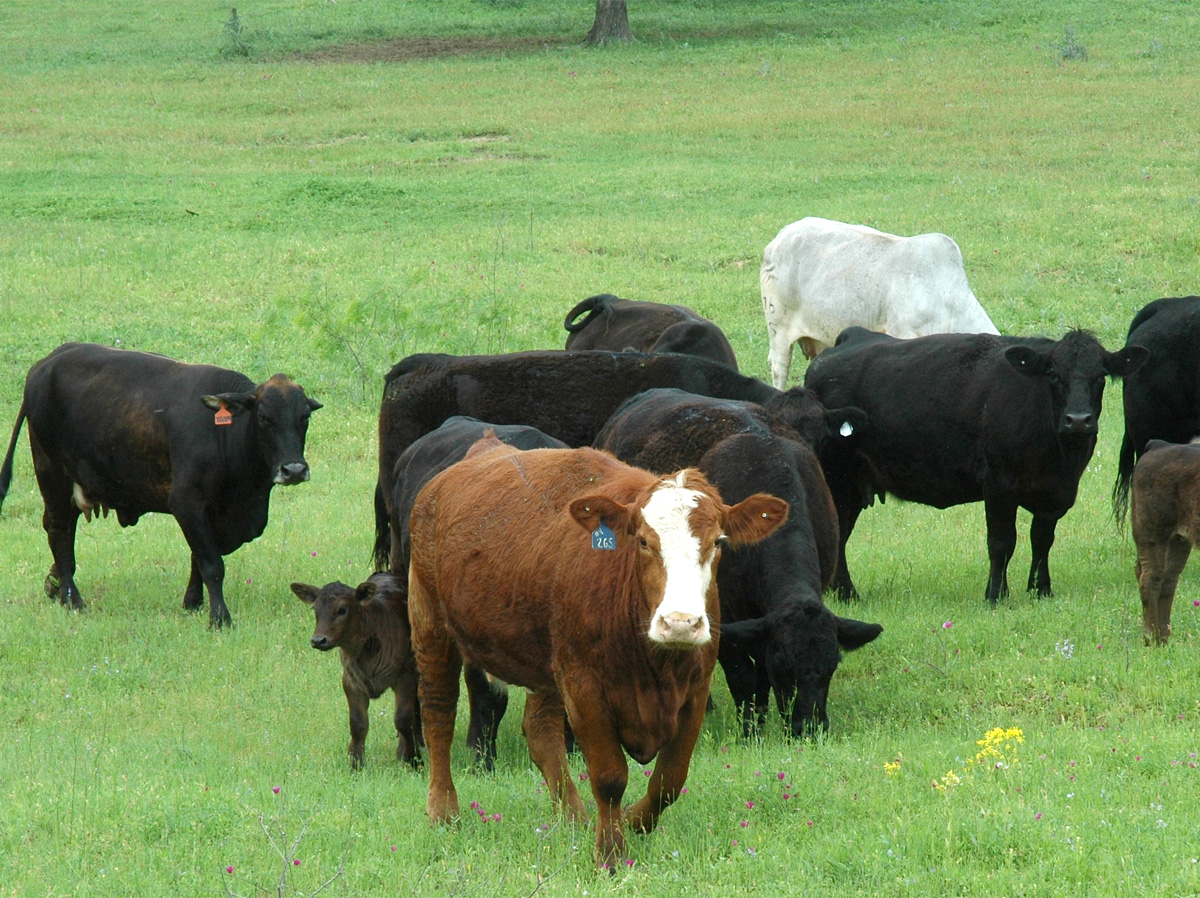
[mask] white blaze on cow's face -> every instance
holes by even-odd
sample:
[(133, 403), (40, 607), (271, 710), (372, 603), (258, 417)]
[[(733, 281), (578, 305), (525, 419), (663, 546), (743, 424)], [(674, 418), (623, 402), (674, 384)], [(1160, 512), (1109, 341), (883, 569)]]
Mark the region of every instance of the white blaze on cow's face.
[(661, 482), (642, 509), (642, 521), (657, 535), (661, 558), (666, 576), (663, 597), (651, 619), (648, 632), (650, 640), (664, 645), (685, 646), (703, 645), (711, 640), (711, 632), (706, 610), (706, 601), (713, 574), (715, 546), (709, 548), (704, 558), (700, 539), (692, 532), (689, 521), (690, 513), (698, 506), (703, 494), (685, 486), (682, 472), (673, 478)]

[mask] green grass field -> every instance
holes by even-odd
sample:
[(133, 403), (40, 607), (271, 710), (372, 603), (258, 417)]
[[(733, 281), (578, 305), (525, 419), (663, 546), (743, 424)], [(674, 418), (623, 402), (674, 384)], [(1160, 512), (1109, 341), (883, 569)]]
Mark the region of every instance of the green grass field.
[[(593, 292), (688, 304), (724, 327), (747, 373), (768, 376), (757, 279), (761, 250), (784, 224), (814, 214), (898, 232), (945, 231), (959, 242), (974, 291), (1003, 333), (1056, 335), (1082, 325), (1118, 349), (1133, 313), (1152, 298), (1197, 292), (1200, 204), (1196, 139), (1200, 10), (1184, 2), (633, 0), (634, 46), (583, 49), (594, 7), (583, 0), (243, 0), (236, 8), (203, 0), (47, 3), (7, 0), (0, 8), (0, 434), (16, 416), (26, 370), (63, 340), (89, 340), (234, 367), (259, 380), (285, 370), (325, 405), (309, 429), (310, 484), (275, 491), (267, 533), (227, 559), (226, 589), (235, 627), (218, 633), (181, 609), (187, 550), (172, 519), (155, 515), (124, 531), (111, 519), (80, 526), (78, 579), (90, 612), (67, 614), (41, 594), (50, 559), (25, 435), (0, 533), (0, 895), (313, 895), (477, 895), (1164, 896), (1199, 893), (1200, 592), (1194, 570), (1184, 574), (1169, 648), (1143, 648), (1131, 540), (1113, 525), (1108, 507), (1121, 429), (1120, 384), (1109, 385), (1099, 447), (1051, 555), (1056, 597), (1014, 596), (993, 611), (982, 599), (987, 567), (981, 507), (937, 511), (893, 501), (864, 513), (849, 549), (862, 600), (841, 612), (885, 625), (881, 639), (846, 658), (832, 684), (828, 738), (794, 744), (775, 731), (745, 743), (719, 676), (685, 794), (653, 835), (631, 839), (633, 866), (608, 878), (592, 871), (592, 833), (556, 821), (510, 711), (495, 776), (473, 776), (460, 739), (457, 778), (462, 804), (479, 803), (456, 828), (431, 830), (423, 816), (425, 777), (396, 763), (387, 701), (375, 704), (364, 771), (351, 774), (338, 662), (307, 647), (313, 621), (288, 582), (360, 581), (369, 571), (377, 405), (386, 368), (412, 351), (485, 352), (561, 346), (565, 311)], [(1024, 736), (973, 763), (989, 730), (1016, 727)], [(1023, 533), (1009, 577), (1025, 582), (1029, 542)]]

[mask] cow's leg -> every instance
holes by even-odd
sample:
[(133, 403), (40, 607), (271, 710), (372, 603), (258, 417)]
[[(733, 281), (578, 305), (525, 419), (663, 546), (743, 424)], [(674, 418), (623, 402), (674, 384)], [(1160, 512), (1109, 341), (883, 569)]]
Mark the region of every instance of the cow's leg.
[(204, 591), (204, 584), (197, 561), (193, 554), (191, 561), (189, 580), (183, 600), (183, 608), (188, 611), (194, 611), (199, 610), (203, 603)]
[(719, 658), (727, 684), (742, 722), (743, 735), (748, 738), (754, 733), (759, 722), (759, 715), (755, 713), (755, 695), (757, 680), (754, 662), (745, 652), (726, 647), (726, 643), (721, 641)]
[(985, 500), (988, 551), (990, 563), (990, 571), (985, 596), (993, 605), (998, 599), (1008, 596), (1009, 592), (1006, 571), (1016, 545), (1016, 524), (1017, 503), (1007, 499), (989, 499)]
[(473, 750), (476, 765), (482, 765), (486, 771), (493, 772), (496, 753), (496, 742), (498, 726), (507, 708), (508, 694), (506, 686), (493, 684), (482, 669), (469, 665), (464, 669), (464, 677), (467, 686), (470, 717), (467, 736), (468, 746)]
[(1159, 644), (1167, 644), (1171, 630), (1171, 613), (1179, 578), (1187, 562), (1192, 546), (1188, 539), (1176, 536), (1170, 540), (1167, 546), (1162, 590), (1159, 597), (1157, 624), (1157, 636)]
[(542, 773), (550, 793), (567, 818), (574, 822), (584, 822), (588, 816), (570, 774), (566, 754), (564, 728), (564, 701), (558, 693), (531, 693), (527, 696), (522, 728), (527, 740), (531, 758)]
[(849, 573), (846, 552), (846, 547), (859, 515), (863, 509), (861, 504), (857, 499), (835, 493), (835, 501), (838, 518), (839, 534), (839, 543), (837, 569), (831, 585), (841, 600), (848, 601), (859, 596)]
[(1165, 543), (1155, 542), (1138, 545), (1137, 572), (1143, 610), (1143, 631), (1146, 645), (1166, 645), (1169, 639), (1171, 611), (1179, 577), (1186, 564), (1191, 548), (1190, 541), (1173, 536)]
[(703, 714), (708, 691), (707, 686), (687, 699), (679, 714), (678, 729), (674, 738), (665, 744), (660, 750), (648, 784), (646, 795), (626, 811), (625, 818), (631, 827), (639, 832), (646, 833), (653, 830), (662, 811), (678, 797), (686, 781), (692, 755), (703, 720)]
[(426, 812), (432, 825), (448, 822), (459, 815), (459, 805), (451, 774), (450, 753), (459, 694), (459, 681), (463, 662), (461, 655), (449, 632), (439, 600), (425, 585), (414, 569), (409, 567), (409, 615), (411, 626), (411, 639), (418, 675), (418, 692), (421, 725), (428, 754), (430, 776)]
[[(628, 763), (618, 735), (610, 718), (597, 708), (589, 695), (582, 701), (567, 696), (568, 713), (579, 747), (585, 758), (589, 781), (597, 807), (597, 821), (594, 860), (599, 868), (612, 871), (627, 852), (622, 825), (621, 803), (628, 783)], [(702, 700), (700, 707), (702, 717), (704, 705)]]
[(787, 328), (781, 328), (776, 325), (769, 325), (769, 346), (768, 361), (771, 372), (773, 383), (776, 389), (784, 390), (792, 360), (794, 344)]
[(357, 770), (361, 769), (363, 762), (365, 740), (369, 729), (369, 697), (366, 691), (344, 672), (343, 679), (343, 688), (348, 703), (350, 738), (348, 750), (352, 769)]
[(395, 706), (394, 721), (397, 733), (397, 759), (416, 768), (420, 764), (419, 739), (419, 713), (417, 695), (418, 686), (415, 668), (402, 674), (392, 688), (395, 696)]
[(29, 434), (37, 480), (44, 504), (43, 523), (52, 557), (52, 565), (44, 582), (44, 589), (49, 597), (58, 599), (63, 605), (79, 610), (84, 609), (84, 602), (74, 582), (76, 563), (74, 547), (76, 528), (80, 512), (72, 500), (73, 482), (45, 455), (31, 427)]
[[(1158, 603), (1163, 584), (1163, 575), (1166, 565), (1166, 545), (1158, 541), (1137, 540), (1137, 555), (1135, 568), (1143, 611), (1143, 636), (1146, 645), (1161, 644), (1158, 632)], [(1135, 528), (1135, 540), (1138, 535)]]
[(73, 508), (52, 514), (47, 507), (43, 520), (53, 560), (43, 587), (49, 597), (58, 599), (61, 604), (81, 611), (86, 606), (74, 581), (76, 566), (74, 547), (76, 526), (79, 516), (78, 510)]
[(204, 498), (194, 491), (172, 491), (168, 501), (168, 508), (175, 517), (192, 552), (192, 571), (184, 599), (185, 607), (199, 607), (187, 605), (189, 601), (195, 601), (194, 581), (197, 571), (208, 593), (210, 609), (210, 627), (219, 628), (232, 623), (231, 618), (223, 596), (224, 562), (215, 537)]
[(1030, 527), (1031, 563), (1027, 591), (1036, 591), (1039, 597), (1047, 597), (1052, 595), (1050, 575), (1048, 565), (1048, 556), (1055, 539), (1055, 529), (1060, 516), (1049, 516), (1034, 514)]

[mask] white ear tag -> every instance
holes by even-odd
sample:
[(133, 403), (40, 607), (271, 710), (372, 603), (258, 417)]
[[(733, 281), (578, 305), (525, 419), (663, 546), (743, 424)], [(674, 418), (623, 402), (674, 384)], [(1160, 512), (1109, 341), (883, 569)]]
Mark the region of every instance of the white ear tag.
[(839, 430), (839, 434), (843, 437), (847, 437), (853, 434), (854, 430), (849, 421), (844, 421)]

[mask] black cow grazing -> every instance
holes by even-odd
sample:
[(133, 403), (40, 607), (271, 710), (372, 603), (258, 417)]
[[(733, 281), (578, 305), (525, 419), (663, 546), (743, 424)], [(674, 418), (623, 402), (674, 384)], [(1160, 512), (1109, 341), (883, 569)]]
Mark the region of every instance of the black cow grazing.
[(1167, 645), (1171, 631), (1171, 612), (1178, 582), (1193, 546), (1200, 542), (1200, 447), (1196, 441), (1185, 446), (1151, 439), (1145, 445), (1132, 475), (1131, 528), (1137, 550), (1136, 573), (1143, 610), (1143, 633), (1146, 645)]
[(564, 327), (569, 333), (564, 347), (568, 350), (632, 350), (655, 353), (670, 352), (687, 354), (710, 359), (728, 365), (737, 370), (736, 356), (726, 336), (716, 324), (684, 306), (623, 299), (610, 294), (599, 294), (581, 301), (565, 316)]
[[(492, 425), (467, 416), (455, 416), (448, 419), (438, 428), (415, 441), (402, 454), (395, 464), (391, 506), (391, 570), (406, 579), (410, 560), (409, 519), (418, 493), (434, 476), (464, 458), (471, 446), (490, 432), (503, 443), (524, 450), (539, 448), (568, 448), (565, 444), (548, 436), (533, 428), (520, 425)], [(492, 684), (483, 671), (470, 665), (464, 665), (464, 675), (468, 689), (469, 708), (468, 745), (473, 749), (476, 761), (489, 771), (494, 769), (497, 727), (507, 708), (508, 694), (505, 686)], [(407, 581), (402, 586), (407, 602)]]
[(665, 474), (683, 467), (698, 467), (728, 502), (736, 503), (755, 493), (769, 493), (787, 501), (792, 511), (786, 523), (758, 545), (724, 549), (717, 573), (721, 612), (719, 659), (747, 735), (764, 720), (772, 689), (779, 709), (797, 736), (828, 729), (827, 697), (831, 680), (841, 658), (840, 649), (857, 649), (882, 633), (881, 626), (836, 616), (824, 604), (820, 595), (837, 568), (838, 530), (833, 501), (812, 449), (755, 404), (698, 396), (674, 389), (656, 389), (636, 396), (621, 406), (593, 442), (628, 464)]
[(391, 688), (395, 698), (394, 722), (398, 738), (396, 758), (414, 766), (419, 764), (420, 722), (417, 697), (417, 670), (412, 650), (407, 608), (407, 586), (389, 573), (376, 573), (356, 588), (337, 581), (320, 587), (294, 582), (290, 589), (302, 601), (313, 608), (316, 620), (311, 645), (322, 652), (339, 648), (343, 671), (342, 682), (349, 709), (350, 742), (348, 752), (353, 770), (362, 768), (365, 741), (369, 728), (369, 703)]
[(375, 561), (378, 570), (387, 567), (391, 542), (389, 534), (393, 471), (397, 458), (413, 442), (453, 415), (466, 415), (497, 424), (525, 424), (574, 447), (590, 445), (604, 423), (626, 398), (653, 387), (677, 387), (693, 393), (758, 402), (816, 447), (826, 440), (853, 441), (865, 418), (859, 409), (828, 410), (806, 390), (797, 386), (784, 393), (711, 360), (677, 354), (593, 351), (571, 352), (550, 350), (486, 356), (413, 355), (396, 364), (386, 376), (379, 422), (380, 467), (375, 499), (376, 526)]
[(1074, 503), (1081, 474), (1095, 449), (1105, 376), (1124, 377), (1139, 368), (1148, 353), (1140, 347), (1127, 347), (1116, 353), (1106, 351), (1090, 333), (1072, 330), (1060, 340), (959, 334), (934, 335), (905, 340), (850, 327), (839, 336), (837, 344), (810, 363), (805, 382), (827, 405), (853, 403), (864, 408), (870, 422), (853, 454), (839, 453), (830, 446), (820, 457), (837, 506), (842, 544), (836, 586), (844, 599), (856, 594), (846, 565), (845, 544), (862, 509), (886, 494), (940, 508), (982, 500), (985, 504), (990, 571), (985, 597), (993, 602), (1008, 593), (1006, 570), (1016, 543), (1015, 519), (1018, 505), (1033, 513), (1030, 535), (1032, 559), (1028, 588), (1043, 596), (1052, 594), (1048, 558), (1057, 522)]
[(322, 406), (281, 373), (256, 386), (242, 373), (212, 366), (186, 364), (155, 354), (114, 349), (92, 344), (65, 343), (34, 365), (27, 376), (23, 400), (0, 475), (0, 503), (11, 481), (14, 449), (22, 423), (27, 419), (35, 470), (45, 506), (44, 523), (54, 561), (45, 585), (48, 594), (77, 609), (85, 605), (75, 583), (74, 536), (79, 515), (114, 510), (122, 527), (133, 525), (146, 512), (169, 512), (176, 518), (192, 553), (190, 577), (183, 606), (192, 611), (202, 606), (204, 586), (209, 594), (211, 625), (219, 627), (232, 621), (223, 596), (224, 556), (261, 534), (267, 523), (271, 487), (309, 480), (304, 444), (310, 413)]
[(1130, 485), (1135, 463), (1141, 456), (1149, 440), (1157, 439), (1173, 443), (1187, 443), (1200, 434), (1200, 295), (1157, 299), (1140, 310), (1131, 322), (1126, 341), (1127, 347), (1139, 346), (1149, 350), (1150, 356), (1144, 365), (1125, 379), (1123, 391), (1125, 427), (1113, 493), (1114, 512), (1118, 522), (1122, 521), (1128, 504)]

